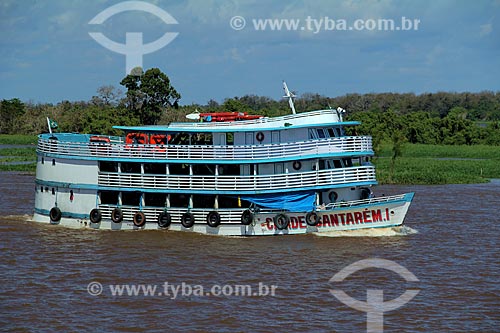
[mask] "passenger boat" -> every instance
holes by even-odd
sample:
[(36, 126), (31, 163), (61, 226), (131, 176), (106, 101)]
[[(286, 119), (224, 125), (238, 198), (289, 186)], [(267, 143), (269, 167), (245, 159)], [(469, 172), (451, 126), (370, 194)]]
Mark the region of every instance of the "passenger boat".
[(289, 101), (293, 114), (277, 117), (250, 116), (243, 113), (197, 113), (186, 116), (196, 121), (149, 126), (114, 126), (123, 131), (123, 136), (114, 136), (62, 133), (46, 133), (39, 136), (37, 151), (36, 192), (34, 221), (73, 227), (118, 230), (166, 229), (207, 234), (241, 236), (280, 235), (329, 232), (370, 228), (390, 227), (402, 225), (414, 193), (376, 197), (371, 188), (377, 184), (374, 166), (369, 161), (374, 154), (370, 136), (347, 136), (344, 127), (359, 125), (357, 121), (344, 121), (342, 108), (295, 113), (292, 95), (284, 82), (285, 94)]

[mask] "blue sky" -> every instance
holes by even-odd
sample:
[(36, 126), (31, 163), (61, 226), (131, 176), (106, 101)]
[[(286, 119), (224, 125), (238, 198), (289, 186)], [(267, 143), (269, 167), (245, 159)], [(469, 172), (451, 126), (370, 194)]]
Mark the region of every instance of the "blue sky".
[[(252, 0), (230, 1), (201, 0), (179, 1), (166, 0), (146, 1), (169, 13), (179, 24), (166, 24), (156, 15), (136, 10), (123, 12), (110, 17), (98, 26), (88, 22), (105, 9), (124, 1), (36, 0), (0, 0), (0, 99), (19, 98), (24, 101), (57, 103), (63, 100), (89, 100), (100, 86), (113, 85), (123, 90), (119, 83), (125, 75), (125, 57), (102, 46), (90, 36), (88, 32), (100, 32), (117, 43), (124, 43), (126, 32), (142, 32), (144, 43), (153, 42), (168, 32), (178, 33), (175, 39), (161, 49), (143, 56), (143, 68), (158, 67), (169, 76), (173, 85), (182, 95), (181, 104), (206, 103), (210, 98), (221, 102), (224, 98), (254, 94), (280, 99), (282, 93), (281, 80), (286, 80), (290, 88), (299, 93), (312, 92), (334, 97), (348, 93), (387, 92), (408, 92), (465, 91), (500, 90), (500, 0), (484, 1), (398, 1), (394, 0), (366, 1), (303, 0), (293, 1), (256, 1)], [(344, 20), (351, 26), (355, 20), (393, 19), (398, 26), (402, 17), (421, 20), (417, 30), (406, 31), (352, 30), (333, 30), (324, 28), (325, 17), (338, 23)], [(278, 19), (301, 20), (298, 30), (256, 31), (252, 19)], [(246, 19), (246, 26), (241, 30), (231, 29), (230, 21), (235, 15)], [(322, 23), (320, 31), (309, 31), (305, 23), (308, 18)]]

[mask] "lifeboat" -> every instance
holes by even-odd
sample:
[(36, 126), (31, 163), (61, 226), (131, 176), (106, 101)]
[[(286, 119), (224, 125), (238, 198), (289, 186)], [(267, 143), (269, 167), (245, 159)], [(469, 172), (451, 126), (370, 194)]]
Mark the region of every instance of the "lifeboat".
[(259, 119), (265, 117), (261, 115), (250, 115), (246, 112), (212, 112), (210, 113), (195, 113), (187, 115), (186, 118), (193, 120), (199, 120), (205, 122), (227, 122), (248, 120)]

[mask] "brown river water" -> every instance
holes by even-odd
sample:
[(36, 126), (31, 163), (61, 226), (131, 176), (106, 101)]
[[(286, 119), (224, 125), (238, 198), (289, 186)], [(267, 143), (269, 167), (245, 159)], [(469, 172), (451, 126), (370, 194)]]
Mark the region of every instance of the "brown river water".
[[(406, 226), (397, 230), (382, 229), (321, 237), (313, 235), (276, 237), (234, 238), (165, 231), (104, 231), (71, 229), (28, 222), (34, 206), (34, 175), (4, 172), (0, 176), (0, 331), (11, 332), (367, 332), (367, 314), (347, 306), (332, 295), (329, 290), (343, 290), (351, 297), (365, 303), (368, 289), (382, 290), (384, 302), (397, 298), (407, 290), (420, 290), (414, 298), (399, 308), (383, 313), (383, 332), (500, 332), (500, 228), (499, 224), (500, 180), (474, 185), (414, 186), (379, 186), (374, 193), (378, 195), (414, 191), (416, 196), (407, 216)], [(408, 282), (395, 272), (381, 268), (365, 268), (338, 282), (328, 281), (345, 267), (360, 260), (374, 258), (387, 259), (407, 268), (419, 280)], [(251, 292), (238, 292), (241, 285), (251, 287)]]

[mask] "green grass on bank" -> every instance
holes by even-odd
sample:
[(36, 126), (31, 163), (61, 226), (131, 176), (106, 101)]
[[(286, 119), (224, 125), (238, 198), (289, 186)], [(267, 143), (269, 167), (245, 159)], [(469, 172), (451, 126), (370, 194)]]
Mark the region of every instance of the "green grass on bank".
[[(500, 159), (500, 146), (472, 145), (474, 146), (460, 145), (436, 145), (414, 144), (405, 144), (403, 151), (403, 157), (424, 158), (446, 158), (479, 159)], [(381, 144), (381, 149), (379, 156), (384, 157), (388, 157), (392, 156), (392, 145), (387, 143)]]
[(420, 145), (406, 144), (402, 156), (397, 157), (393, 175), (390, 174), (391, 151), (392, 145), (384, 144), (380, 152), (381, 157), (374, 160), (377, 170), (377, 177), (380, 184), (460, 184), (488, 182), (489, 178), (500, 178), (500, 147), (490, 146), (454, 146)]
[(12, 164), (1, 164), (0, 162), (0, 172), (3, 171), (11, 171), (22, 172), (35, 173), (36, 169), (36, 163), (14, 165)]
[(11, 144), (24, 145), (28, 145), (32, 144), (35, 145), (37, 141), (37, 136), (35, 135), (18, 135), (0, 134), (0, 144)]
[[(36, 168), (36, 149), (33, 144), (33, 147), (13, 148), (4, 148), (0, 149), (0, 171), (12, 171), (35, 172)], [(24, 145), (36, 143), (36, 137), (19, 135), (0, 135), (0, 144), (17, 145)], [(33, 163), (23, 164), (25, 162), (31, 162)], [(15, 164), (20, 161), (22, 164)]]

